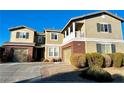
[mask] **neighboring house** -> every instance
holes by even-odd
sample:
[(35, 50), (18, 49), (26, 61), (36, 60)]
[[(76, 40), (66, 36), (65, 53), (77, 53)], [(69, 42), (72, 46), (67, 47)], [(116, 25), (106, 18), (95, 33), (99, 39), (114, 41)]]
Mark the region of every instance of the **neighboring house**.
[(18, 62), (33, 61), (33, 59), (40, 60), (44, 57), (44, 48), (45, 50), (44, 44), (45, 42), (44, 33), (38, 33), (34, 30), (25, 26), (20, 26), (12, 28), (9, 29), (11, 34), (10, 41), (11, 42), (8, 42), (4, 43), (5, 50), (6, 54), (9, 59), (11, 58), (12, 59), (8, 61), (11, 61)]
[(3, 58), (4, 52), (4, 48), (0, 46), (0, 61), (1, 63)]
[[(25, 28), (18, 28), (20, 27), (10, 29), (11, 35), (11, 39), (9, 43), (5, 43), (4, 45), (9, 48), (12, 47), (14, 48), (13, 55), (18, 53), (20, 56), (26, 54), (25, 53), (28, 54), (29, 55), (31, 59), (38, 59), (38, 60), (42, 58), (48, 59), (57, 58), (62, 58), (63, 61), (67, 63), (70, 63), (70, 58), (71, 54), (76, 53), (93, 53), (91, 52), (107, 53), (124, 52), (124, 43), (122, 35), (122, 28), (121, 24), (124, 20), (124, 19), (113, 14), (109, 12), (105, 11), (101, 11), (99, 12), (90, 14), (82, 16), (71, 18), (69, 21), (62, 30), (59, 30), (45, 29), (44, 33), (38, 33), (35, 31), (24, 26), (21, 26)], [(28, 30), (29, 35), (25, 33), (25, 39), (19, 39), (15, 36), (15, 32), (17, 34), (18, 31), (23, 32), (23, 31), (26, 32)], [(43, 41), (46, 41), (39, 44), (38, 41), (38, 35), (40, 35), (43, 39), (44, 37)], [(24, 51), (25, 52), (24, 54), (19, 52), (20, 50), (22, 46), (22, 50), (20, 51)], [(23, 29), (27, 29), (26, 31)], [(29, 52), (27, 53), (26, 51), (27, 51)], [(15, 59), (14, 56), (13, 59)], [(28, 36), (28, 40), (27, 38)]]

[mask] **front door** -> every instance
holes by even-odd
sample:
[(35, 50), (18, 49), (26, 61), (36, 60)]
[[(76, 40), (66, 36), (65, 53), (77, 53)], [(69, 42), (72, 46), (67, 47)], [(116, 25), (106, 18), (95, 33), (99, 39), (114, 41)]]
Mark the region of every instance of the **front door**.
[(43, 48), (36, 48), (36, 61), (43, 61), (44, 57), (44, 55), (45, 49)]

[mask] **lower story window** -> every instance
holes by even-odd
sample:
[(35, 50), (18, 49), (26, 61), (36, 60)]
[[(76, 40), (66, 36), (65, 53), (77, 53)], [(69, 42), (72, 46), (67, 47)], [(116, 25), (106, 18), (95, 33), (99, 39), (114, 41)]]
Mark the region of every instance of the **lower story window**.
[(59, 48), (57, 47), (49, 47), (48, 51), (48, 55), (51, 56), (56, 56), (54, 57), (59, 56)]
[(105, 53), (103, 54), (108, 53), (115, 53), (116, 51), (115, 44), (97, 44), (97, 52), (100, 53)]
[(49, 48), (48, 52), (49, 50), (49, 56), (53, 56), (53, 48)]

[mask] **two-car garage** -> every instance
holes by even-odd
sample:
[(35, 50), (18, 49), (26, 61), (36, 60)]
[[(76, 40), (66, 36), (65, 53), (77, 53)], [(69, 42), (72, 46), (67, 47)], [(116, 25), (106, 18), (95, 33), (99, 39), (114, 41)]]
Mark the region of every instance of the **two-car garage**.
[(6, 46), (5, 47), (5, 53), (7, 57), (7, 59), (10, 63), (10, 61), (15, 62), (31, 62), (33, 59), (34, 47), (32, 46), (16, 45), (8, 45)]

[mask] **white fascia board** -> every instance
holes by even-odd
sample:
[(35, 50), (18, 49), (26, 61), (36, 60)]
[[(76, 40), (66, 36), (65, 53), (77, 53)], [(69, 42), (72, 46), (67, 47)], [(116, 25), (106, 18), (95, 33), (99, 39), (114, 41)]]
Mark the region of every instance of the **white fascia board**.
[(60, 44), (45, 44), (45, 46), (58, 46), (58, 47), (62, 45)]
[(89, 42), (87, 41), (94, 42), (107, 43), (115, 43), (119, 42), (120, 43), (124, 43), (124, 40), (112, 39), (107, 39), (93, 38), (74, 38), (70, 40), (61, 44), (62, 46), (69, 43), (73, 41), (85, 41)]

